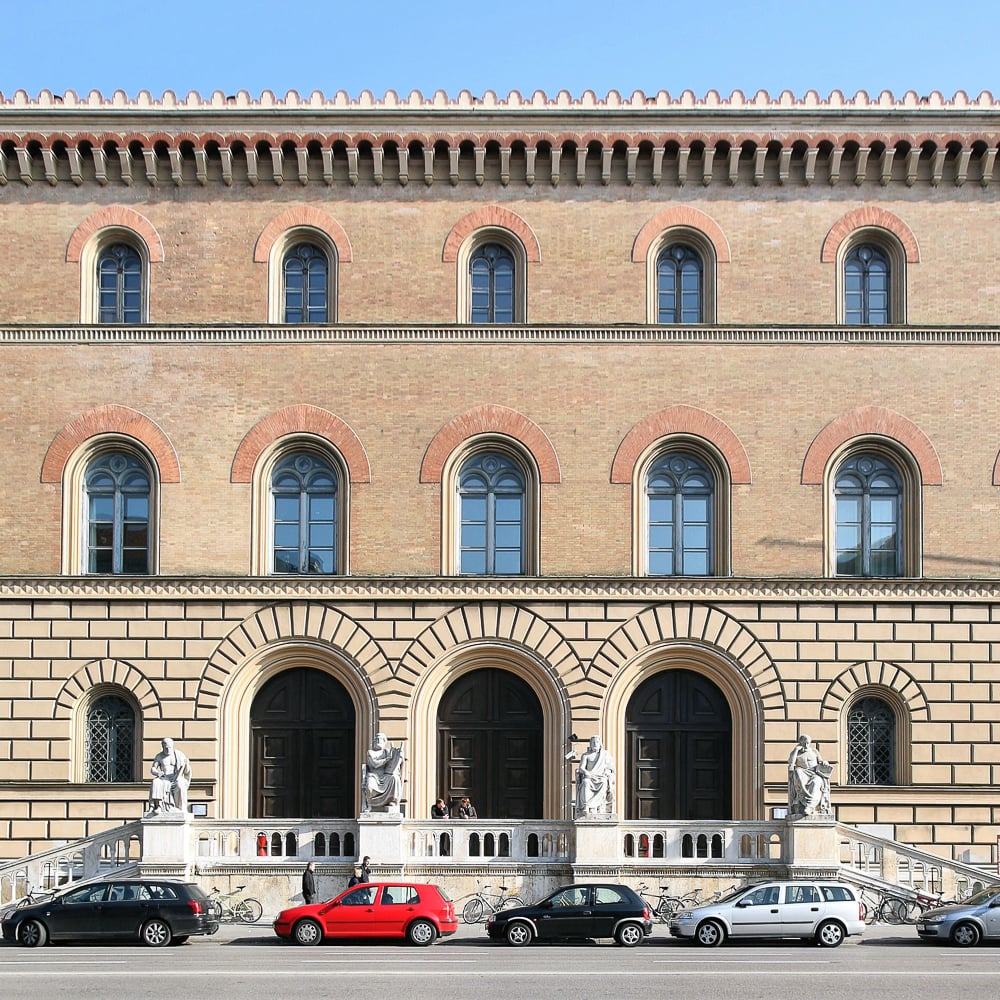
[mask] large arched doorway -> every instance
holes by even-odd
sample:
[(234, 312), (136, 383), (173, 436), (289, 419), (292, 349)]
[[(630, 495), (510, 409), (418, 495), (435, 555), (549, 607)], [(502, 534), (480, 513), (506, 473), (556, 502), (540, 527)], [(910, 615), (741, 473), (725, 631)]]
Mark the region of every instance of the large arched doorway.
[(464, 795), (470, 798), (480, 817), (512, 819), (541, 818), (543, 809), (542, 755), (543, 747), (543, 714), (538, 698), (526, 682), (509, 671), (484, 667), (465, 674), (449, 686), (441, 700), (438, 711), (438, 787), (441, 795), (454, 802)]
[(250, 711), (252, 767), (251, 815), (264, 818), (347, 817), (355, 815), (355, 710), (348, 692), (336, 679), (320, 670), (299, 666), (280, 673), (265, 684), (255, 697)]
[(732, 715), (724, 694), (707, 676), (684, 668), (659, 671), (640, 685), (629, 699), (626, 717), (628, 793), (627, 812), (628, 819), (682, 820), (732, 819)]

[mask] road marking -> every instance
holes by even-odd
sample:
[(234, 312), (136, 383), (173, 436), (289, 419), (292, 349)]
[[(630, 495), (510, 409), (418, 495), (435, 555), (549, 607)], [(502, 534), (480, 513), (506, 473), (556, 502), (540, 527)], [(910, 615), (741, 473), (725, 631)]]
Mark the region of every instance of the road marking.
[[(854, 969), (789, 971), (787, 975), (795, 977), (818, 976), (837, 977), (925, 977), (972, 978), (995, 980), (995, 970), (991, 968), (983, 971), (935, 970), (931, 971)], [(244, 967), (233, 969), (155, 970), (156, 977), (190, 978), (219, 977), (318, 977), (329, 974), (322, 969), (308, 970), (300, 968), (281, 970), (266, 969), (249, 971)], [(591, 979), (593, 971), (582, 972), (575, 970), (500, 970), (484, 969), (475, 975), (485, 977), (550, 977)], [(337, 974), (356, 977), (399, 976), (412, 976), (429, 978), (450, 973), (415, 969), (386, 970), (381, 968), (377, 971), (345, 969)], [(84, 970), (74, 974), (81, 977), (149, 977), (149, 969), (137, 970)], [(715, 976), (746, 977), (747, 970), (703, 969), (682, 973), (687, 976)], [(668, 975), (667, 971), (624, 970), (615, 969), (615, 978), (663, 978)], [(38, 974), (26, 966), (23, 972), (8, 967), (4, 976)]]

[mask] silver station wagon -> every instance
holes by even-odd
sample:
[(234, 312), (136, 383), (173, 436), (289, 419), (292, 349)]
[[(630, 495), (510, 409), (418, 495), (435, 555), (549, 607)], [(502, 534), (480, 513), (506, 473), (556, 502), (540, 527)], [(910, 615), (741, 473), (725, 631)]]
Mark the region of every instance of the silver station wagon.
[(693, 940), (705, 947), (716, 947), (729, 938), (796, 938), (809, 939), (824, 947), (837, 947), (847, 936), (863, 934), (864, 926), (857, 890), (840, 882), (795, 880), (766, 882), (743, 887), (715, 902), (678, 911), (671, 919), (670, 932), (675, 937)]

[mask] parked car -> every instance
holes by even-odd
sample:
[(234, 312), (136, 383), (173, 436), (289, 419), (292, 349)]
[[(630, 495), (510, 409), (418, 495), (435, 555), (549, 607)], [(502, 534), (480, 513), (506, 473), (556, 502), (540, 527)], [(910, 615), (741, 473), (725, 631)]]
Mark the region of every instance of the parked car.
[(500, 910), (486, 920), (486, 932), (492, 940), (506, 939), (510, 945), (523, 946), (537, 940), (612, 938), (620, 945), (630, 947), (640, 944), (652, 931), (652, 914), (647, 904), (629, 887), (618, 884), (575, 884), (561, 887), (536, 904)]
[(276, 936), (303, 945), (314, 945), (329, 938), (404, 938), (413, 944), (423, 946), (433, 944), (439, 937), (453, 934), (459, 929), (454, 904), (443, 889), (434, 884), (393, 882), (389, 883), (366, 883), (346, 890), (329, 901), (293, 907), (279, 913), (273, 925)]
[(48, 941), (75, 941), (113, 939), (135, 939), (151, 947), (183, 944), (190, 936), (215, 934), (219, 927), (219, 905), (208, 898), (198, 885), (174, 879), (113, 879), (90, 883), (60, 892), (45, 901), (6, 910), (1, 923), (4, 940), (30, 947), (44, 946)]
[(680, 910), (671, 918), (670, 933), (675, 937), (691, 939), (704, 946), (717, 946), (729, 938), (810, 938), (823, 947), (837, 947), (848, 935), (862, 935), (865, 928), (858, 891), (840, 882), (795, 880), (791, 881), (774, 881), (741, 887), (716, 902)]
[(995, 885), (981, 890), (962, 902), (938, 906), (924, 911), (918, 919), (916, 925), (918, 935), (924, 940), (949, 942), (959, 947), (972, 947), (985, 938), (1000, 938), (1000, 886)]

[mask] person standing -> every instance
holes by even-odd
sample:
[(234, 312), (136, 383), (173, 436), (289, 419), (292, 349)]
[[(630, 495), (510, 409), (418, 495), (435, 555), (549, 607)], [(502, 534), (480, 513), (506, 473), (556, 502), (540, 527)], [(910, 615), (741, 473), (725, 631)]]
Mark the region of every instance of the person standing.
[(309, 862), (306, 866), (302, 879), (302, 892), (305, 905), (310, 905), (314, 903), (316, 898), (315, 865), (314, 862)]
[(458, 811), (458, 819), (463, 820), (477, 819), (477, 813), (475, 808), (468, 797), (462, 797)]
[(444, 819), (450, 817), (450, 811), (443, 798), (438, 797), (431, 809), (431, 817), (435, 819)]

